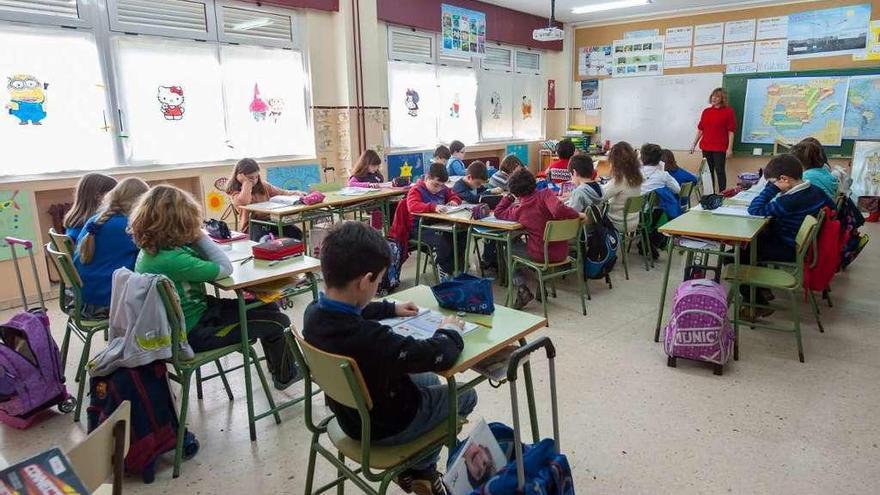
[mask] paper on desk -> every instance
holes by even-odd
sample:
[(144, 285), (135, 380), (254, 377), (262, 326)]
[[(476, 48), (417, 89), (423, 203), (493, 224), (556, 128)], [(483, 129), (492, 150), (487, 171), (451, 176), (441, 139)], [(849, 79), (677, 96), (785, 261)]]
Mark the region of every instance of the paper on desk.
[(730, 199), (737, 202), (745, 203), (749, 203), (758, 196), (758, 191), (748, 190), (744, 190), (738, 193)]
[[(425, 308), (419, 308), (419, 312), (416, 316), (410, 317), (397, 317), (380, 320), (380, 323), (391, 327), (394, 332), (403, 336), (410, 336), (419, 340), (430, 339), (441, 325), (444, 315), (436, 311)], [(465, 322), (463, 333), (467, 333), (477, 328), (477, 324)]]
[(748, 209), (746, 207), (738, 206), (722, 206), (713, 210), (709, 210), (714, 214), (719, 215), (735, 216), (753, 218), (763, 218), (761, 217), (752, 215), (748, 213)]
[(270, 201), (264, 201), (266, 202), (253, 203), (249, 206), (254, 208), (263, 209), (277, 209), (284, 208), (291, 205)]
[(720, 249), (721, 244), (719, 242), (693, 238), (687, 237), (681, 237), (677, 239), (677, 244), (682, 247), (692, 249)]
[(354, 187), (344, 187), (337, 192), (343, 196), (358, 196), (367, 194), (378, 191), (374, 188)]

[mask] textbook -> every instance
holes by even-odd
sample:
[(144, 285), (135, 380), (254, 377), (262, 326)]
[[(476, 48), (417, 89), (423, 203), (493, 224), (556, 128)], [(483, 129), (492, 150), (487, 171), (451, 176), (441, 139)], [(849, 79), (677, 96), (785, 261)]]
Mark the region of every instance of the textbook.
[(268, 201), (258, 203), (254, 203), (249, 206), (264, 209), (277, 209), (301, 204), (302, 196), (290, 196), (280, 195), (271, 197)]
[(449, 467), (443, 478), (451, 495), (467, 495), (480, 488), (501, 469), (507, 465), (507, 460), (498, 442), (492, 433), (484, 418), (481, 418), (476, 424), (466, 441), (459, 451), (458, 456)]
[(0, 471), (0, 495), (44, 495), (55, 494), (76, 495), (81, 494), (85, 495), (89, 493), (73, 469), (65, 455), (57, 448), (53, 448)]
[[(380, 320), (381, 324), (391, 327), (394, 332), (403, 336), (410, 336), (419, 340), (425, 340), (431, 338), (439, 327), (440, 327), (445, 316), (437, 311), (426, 308), (420, 308), (417, 315), (409, 317), (397, 317)], [(463, 335), (479, 327), (476, 323), (465, 322)]]
[(364, 195), (378, 191), (378, 189), (374, 188), (355, 187), (345, 187), (339, 190), (338, 193), (343, 196), (357, 196)]

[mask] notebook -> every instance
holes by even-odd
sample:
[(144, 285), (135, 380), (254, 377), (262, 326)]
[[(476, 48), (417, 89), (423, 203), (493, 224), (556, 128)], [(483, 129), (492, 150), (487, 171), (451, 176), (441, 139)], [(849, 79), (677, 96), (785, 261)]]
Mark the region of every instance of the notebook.
[[(431, 338), (439, 327), (440, 327), (445, 316), (437, 311), (426, 308), (420, 308), (419, 312), (416, 316), (406, 317), (397, 317), (380, 320), (380, 323), (391, 327), (394, 332), (403, 336), (409, 336), (419, 340), (425, 340)], [(477, 328), (477, 324), (469, 322), (465, 322), (463, 333), (465, 334)]]

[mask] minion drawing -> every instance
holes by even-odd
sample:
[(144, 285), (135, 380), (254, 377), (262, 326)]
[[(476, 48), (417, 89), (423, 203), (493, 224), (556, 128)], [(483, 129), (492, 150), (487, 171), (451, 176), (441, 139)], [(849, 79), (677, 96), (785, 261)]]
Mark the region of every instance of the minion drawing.
[(19, 119), (19, 125), (42, 125), (42, 121), (47, 115), (44, 109), (46, 98), (45, 90), (49, 87), (47, 83), (42, 83), (33, 76), (25, 74), (16, 74), (8, 78), (7, 89), (9, 93), (10, 101), (6, 104), (9, 114)]

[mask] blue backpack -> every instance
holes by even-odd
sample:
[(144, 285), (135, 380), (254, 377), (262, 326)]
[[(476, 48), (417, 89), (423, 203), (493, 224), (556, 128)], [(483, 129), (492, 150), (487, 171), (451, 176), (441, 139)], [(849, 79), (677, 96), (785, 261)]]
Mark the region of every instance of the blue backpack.
[(391, 256), (391, 261), (381, 282), (378, 289), (378, 295), (381, 297), (388, 295), (399, 287), (400, 283), (401, 255), (401, 250), (399, 245), (394, 241), (389, 239), (387, 242)]
[(584, 275), (590, 279), (606, 279), (614, 267), (618, 256), (619, 240), (618, 231), (606, 214), (601, 213), (597, 206), (591, 206), (589, 212), (594, 221), (593, 225), (589, 228), (585, 227)]

